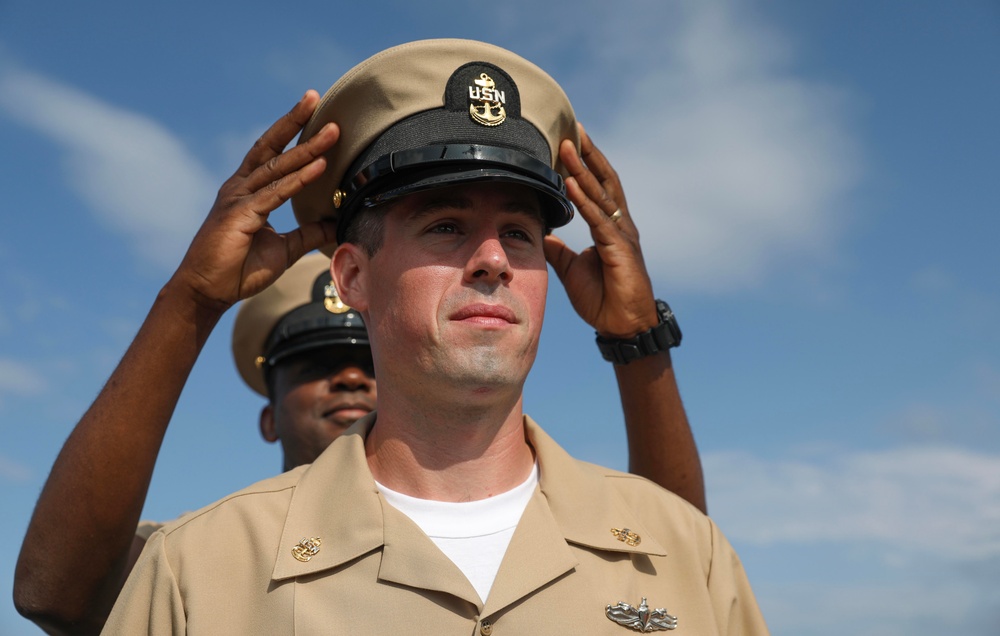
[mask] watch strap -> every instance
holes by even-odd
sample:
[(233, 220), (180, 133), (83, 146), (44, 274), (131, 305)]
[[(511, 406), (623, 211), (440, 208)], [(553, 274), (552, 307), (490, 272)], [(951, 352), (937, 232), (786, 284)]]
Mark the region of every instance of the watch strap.
[(631, 338), (625, 339), (615, 339), (602, 337), (598, 334), (596, 339), (598, 347), (604, 359), (615, 364), (622, 365), (679, 346), (681, 339), (681, 333), (674, 315), (668, 304), (660, 299), (656, 301), (660, 323), (654, 327)]

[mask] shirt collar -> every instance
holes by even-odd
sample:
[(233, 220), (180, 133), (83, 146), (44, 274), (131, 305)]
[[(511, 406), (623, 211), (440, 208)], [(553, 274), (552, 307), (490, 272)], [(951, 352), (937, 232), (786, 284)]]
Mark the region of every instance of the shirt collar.
[[(661, 556), (667, 555), (665, 549), (655, 540), (642, 521), (638, 512), (628, 506), (613, 484), (616, 479), (641, 479), (636, 477), (582, 462), (573, 458), (538, 426), (530, 417), (524, 416), (526, 436), (538, 455), (540, 470), (540, 487), (555, 520), (568, 542), (599, 550)], [(615, 536), (613, 529), (630, 531), (639, 537), (638, 545), (630, 545)]]
[[(362, 418), (346, 431), (303, 472), (291, 498), (272, 574), (273, 581), (310, 574), (336, 567), (385, 545), (383, 506), (367, 462), (364, 441), (377, 416), (374, 411)], [(635, 511), (627, 506), (607, 477), (622, 474), (592, 467), (573, 459), (529, 417), (524, 416), (524, 424), (527, 438), (535, 450), (539, 465), (540, 490), (545, 499), (559, 533), (567, 542), (598, 550), (663, 556), (667, 553), (652, 537)], [(307, 560), (300, 560), (293, 555), (293, 548), (314, 538), (321, 539), (321, 548)], [(630, 531), (640, 538), (638, 545), (630, 545), (615, 536), (613, 529)]]

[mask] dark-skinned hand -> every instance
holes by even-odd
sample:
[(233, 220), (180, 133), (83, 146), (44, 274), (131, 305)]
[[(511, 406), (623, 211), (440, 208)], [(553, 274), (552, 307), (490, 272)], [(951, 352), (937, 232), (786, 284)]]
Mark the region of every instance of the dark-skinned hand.
[(222, 185), (212, 209), (194, 238), (171, 283), (182, 287), (198, 304), (215, 311), (223, 311), (240, 300), (256, 294), (271, 284), (291, 265), (307, 252), (335, 241), (335, 223), (319, 222), (307, 224), (286, 233), (277, 233), (268, 221), (269, 214), (323, 173), (327, 165), (323, 154), (335, 144), (339, 136), (337, 124), (329, 123), (305, 143), (285, 149), (310, 118), (320, 99), (317, 91), (309, 90), (290, 111), (271, 126), (255, 143), (234, 175)]
[[(659, 322), (651, 284), (640, 249), (639, 234), (630, 214), (618, 175), (606, 158), (593, 143), (581, 125), (579, 129), (581, 141), (580, 154), (571, 140), (564, 140), (560, 147), (560, 157), (569, 173), (566, 183), (568, 195), (589, 227), (594, 244), (577, 254), (555, 235), (545, 237), (544, 249), (546, 257), (563, 284), (576, 312), (601, 335), (610, 338), (628, 338), (651, 328)], [(616, 210), (621, 210), (621, 218), (611, 219)]]

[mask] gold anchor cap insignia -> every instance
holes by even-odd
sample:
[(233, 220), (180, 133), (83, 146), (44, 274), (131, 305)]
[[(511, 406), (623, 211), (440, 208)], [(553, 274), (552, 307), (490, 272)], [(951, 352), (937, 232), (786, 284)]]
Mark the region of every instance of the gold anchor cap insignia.
[(307, 539), (303, 537), (291, 550), (293, 557), (301, 562), (307, 562), (320, 551), (321, 539), (317, 537)]
[(627, 528), (620, 529), (618, 528), (612, 528), (611, 532), (619, 541), (623, 542), (632, 547), (638, 546), (641, 542), (641, 538), (639, 534)]
[(338, 189), (334, 191), (332, 198), (332, 202), (335, 208), (339, 209), (348, 195), (342, 190)]
[(504, 92), (496, 88), (495, 81), (483, 71), (478, 79), (472, 81), (475, 86), (469, 86), (469, 97), (471, 101), (469, 108), (471, 118), (478, 123), (490, 127), (497, 126), (503, 123), (507, 117), (504, 105), (506, 97)]
[(327, 311), (331, 313), (338, 314), (345, 313), (351, 308), (343, 303), (332, 281), (324, 287), (324, 306)]
[(678, 617), (668, 614), (665, 608), (649, 609), (646, 597), (642, 597), (639, 607), (634, 607), (624, 602), (620, 602), (613, 606), (609, 604), (606, 608), (606, 614), (609, 619), (618, 624), (642, 633), (647, 633), (655, 631), (665, 631), (677, 629), (678, 624)]

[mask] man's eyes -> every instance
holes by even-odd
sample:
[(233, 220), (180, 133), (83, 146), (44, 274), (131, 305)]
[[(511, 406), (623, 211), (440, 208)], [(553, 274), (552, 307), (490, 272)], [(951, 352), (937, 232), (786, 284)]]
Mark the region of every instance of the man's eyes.
[[(457, 234), (461, 231), (459, 225), (453, 222), (443, 222), (432, 225), (429, 229), (429, 233), (440, 234)], [(532, 234), (528, 231), (523, 229), (515, 228), (502, 231), (500, 236), (526, 242), (533, 242)]]
[(456, 223), (452, 222), (441, 222), (433, 225), (429, 230), (431, 233), (446, 234), (454, 234), (458, 232), (458, 227)]
[(320, 363), (309, 363), (299, 367), (297, 375), (300, 377), (314, 377), (331, 374), (333, 366)]
[(533, 242), (533, 238), (531, 234), (525, 230), (517, 229), (506, 230), (503, 235), (506, 237), (514, 238), (514, 239), (526, 242)]

